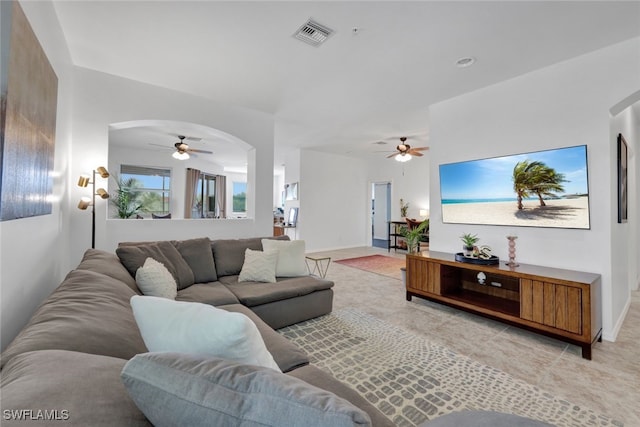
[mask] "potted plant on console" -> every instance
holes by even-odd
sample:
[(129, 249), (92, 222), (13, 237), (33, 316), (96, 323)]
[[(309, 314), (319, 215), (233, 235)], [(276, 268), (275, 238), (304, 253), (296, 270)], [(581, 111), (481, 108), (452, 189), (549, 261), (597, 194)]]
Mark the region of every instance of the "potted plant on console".
[(476, 234), (466, 233), (459, 237), (463, 243), (463, 254), (468, 257), (472, 256), (474, 249), (475, 244), (479, 241), (479, 239)]

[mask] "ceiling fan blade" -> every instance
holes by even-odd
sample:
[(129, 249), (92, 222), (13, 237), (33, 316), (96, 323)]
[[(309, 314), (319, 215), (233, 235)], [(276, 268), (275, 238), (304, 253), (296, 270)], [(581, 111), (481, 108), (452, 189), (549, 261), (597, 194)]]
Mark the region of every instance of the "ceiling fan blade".
[(413, 156), (415, 156), (420, 157), (424, 155), (421, 152), (417, 151), (409, 150), (408, 153), (409, 154)]
[(394, 152), (394, 153), (387, 156), (386, 157), (386, 158), (390, 158), (394, 157), (400, 153)]
[(416, 150), (422, 151), (429, 150), (430, 147), (416, 147), (411, 149)]
[(190, 149), (190, 148), (186, 150), (191, 153), (200, 153), (213, 154), (213, 152), (211, 151), (196, 149)]

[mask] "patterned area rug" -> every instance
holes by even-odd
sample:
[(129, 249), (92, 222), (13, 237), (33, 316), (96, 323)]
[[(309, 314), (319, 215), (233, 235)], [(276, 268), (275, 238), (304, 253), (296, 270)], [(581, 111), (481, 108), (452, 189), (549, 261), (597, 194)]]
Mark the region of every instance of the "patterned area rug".
[(561, 427), (606, 426), (624, 426), (621, 422), (609, 418), (559, 398), (499, 370), (479, 363), (369, 315), (353, 309), (343, 309), (330, 314), (279, 330), (284, 335), (306, 351), (314, 365), (328, 372), (356, 390), (398, 426), (415, 426), (423, 422), (454, 411), (469, 409), (492, 410), (534, 418)]
[(405, 267), (406, 263), (405, 259), (381, 255), (370, 255), (361, 257), (338, 260), (334, 262), (355, 268), (394, 278), (401, 279), (401, 273), (400, 268)]

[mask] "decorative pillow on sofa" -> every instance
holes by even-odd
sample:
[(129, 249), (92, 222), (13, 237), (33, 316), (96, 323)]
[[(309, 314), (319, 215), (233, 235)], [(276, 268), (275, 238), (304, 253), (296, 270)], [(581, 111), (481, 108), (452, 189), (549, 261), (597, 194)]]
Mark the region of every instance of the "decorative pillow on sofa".
[(116, 253), (122, 263), (134, 278), (138, 269), (142, 266), (148, 257), (150, 257), (162, 263), (169, 271), (176, 280), (178, 290), (184, 289), (194, 284), (194, 276), (193, 272), (174, 245), (168, 241), (160, 241), (156, 242), (141, 244), (120, 244), (116, 250)]
[(265, 282), (276, 283), (276, 268), (278, 256), (278, 251), (257, 251), (246, 248), (244, 262), (238, 278), (238, 282), (246, 282), (250, 281), (259, 282)]
[(278, 251), (278, 255), (276, 267), (276, 277), (290, 277), (303, 276), (308, 274), (305, 261), (305, 240), (296, 240), (290, 241), (282, 240), (262, 239), (263, 251), (275, 250)]
[(330, 392), (313, 386), (299, 379), (264, 368), (240, 364), (217, 358), (171, 353), (147, 353), (137, 355), (127, 362), (121, 374), (122, 380), (137, 406), (155, 427), (186, 425), (193, 427), (242, 425), (247, 427), (270, 426), (338, 427), (371, 426), (369, 415), (346, 400)]
[(175, 300), (177, 293), (177, 287), (175, 279), (163, 264), (150, 257), (146, 259), (143, 266), (138, 269), (135, 277), (137, 285), (144, 295), (162, 297)]
[(242, 363), (266, 367), (281, 372), (278, 366), (269, 352), (255, 324), (244, 314), (225, 311), (206, 304), (191, 302), (175, 301), (157, 297), (135, 295), (130, 301), (136, 321), (145, 344), (151, 352), (174, 352), (189, 353), (213, 356), (232, 360)]
[(195, 283), (205, 283), (217, 281), (217, 275), (211, 245), (210, 238), (204, 238), (199, 238), (177, 241), (172, 242), (192, 271), (193, 271)]

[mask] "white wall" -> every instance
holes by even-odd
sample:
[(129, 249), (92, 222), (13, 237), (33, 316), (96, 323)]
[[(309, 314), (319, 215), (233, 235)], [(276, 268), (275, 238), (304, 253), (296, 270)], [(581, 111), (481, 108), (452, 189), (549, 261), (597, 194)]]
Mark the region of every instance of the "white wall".
[(400, 220), (400, 199), (409, 204), (406, 217), (413, 218), (419, 218), (419, 210), (424, 209), (429, 209), (430, 197), (429, 179), (430, 161), (430, 153), (426, 151), (424, 157), (414, 157), (410, 161), (403, 163), (384, 158), (367, 162), (367, 176), (370, 182), (391, 182), (391, 220)]
[[(639, 269), (638, 265), (639, 251), (638, 242), (639, 238), (638, 233), (638, 177), (639, 161), (638, 150), (640, 143), (638, 129), (639, 123), (630, 106), (611, 118), (611, 140), (615, 141), (620, 133), (624, 136), (628, 147), (628, 222), (624, 223), (614, 223), (612, 230), (612, 283), (628, 283), (628, 291), (621, 290), (615, 293), (612, 302), (614, 312), (626, 313), (630, 303), (629, 290), (637, 289)], [(612, 204), (617, 211), (617, 191), (612, 191)], [(623, 318), (622, 315), (613, 329), (617, 332), (621, 326)], [(614, 144), (614, 160), (617, 152), (617, 146)], [(618, 184), (614, 178), (614, 185)]]
[[(135, 222), (124, 220), (106, 220), (106, 209), (96, 209), (96, 248), (113, 250), (119, 241), (130, 240), (180, 239), (207, 236), (212, 238), (268, 235), (272, 234), (273, 154), (273, 119), (270, 115), (242, 108), (219, 104), (206, 99), (82, 68), (75, 68), (74, 80), (75, 84), (73, 136), (73, 160), (70, 175), (73, 182), (81, 174), (107, 162), (108, 154), (108, 133), (110, 124), (138, 120), (165, 120), (191, 122), (226, 132), (253, 146), (248, 155), (248, 165), (247, 184), (255, 198), (248, 203), (249, 215), (253, 219), (241, 220), (184, 220)], [(71, 222), (74, 228), (86, 231), (86, 235), (81, 232), (74, 233), (71, 243), (71, 263), (79, 261), (90, 241), (91, 217), (87, 211), (71, 210)], [(73, 186), (70, 190), (72, 205), (84, 194), (84, 189)]]
[[(365, 161), (343, 156), (303, 149), (300, 153), (299, 225), (297, 238), (305, 240), (308, 252), (371, 245), (367, 238), (367, 226), (370, 240), (371, 227), (370, 211), (371, 187), (367, 179)], [(289, 172), (289, 162), (287, 162), (287, 181)]]
[[(603, 334), (605, 339), (613, 340), (622, 314), (620, 305), (628, 296), (628, 283), (613, 280), (612, 271), (617, 269), (620, 261), (612, 259), (612, 246), (627, 245), (611, 232), (617, 219), (613, 192), (615, 188), (615, 141), (611, 137), (609, 108), (640, 88), (640, 39), (634, 39), (431, 106), (430, 110), (431, 182), (431, 217), (430, 246), (432, 250), (455, 252), (460, 248), (459, 236), (465, 232), (477, 233), (502, 259), (507, 256), (506, 234), (517, 233), (517, 259), (522, 262), (598, 273), (602, 274)], [(588, 145), (591, 230), (583, 230), (443, 224), (441, 219), (438, 164), (577, 145)]]
[[(54, 159), (53, 214), (9, 221), (0, 222), (0, 259), (1, 349), (5, 348), (24, 325), (40, 302), (57, 286), (70, 267), (65, 257), (68, 246), (68, 237), (66, 232), (68, 221), (68, 175), (71, 140), (71, 102), (73, 87), (71, 76), (71, 60), (54, 10), (50, 3), (24, 2), (21, 5), (58, 78), (56, 141)], [(0, 6), (3, 21), (8, 16), (6, 7), (11, 8), (12, 3), (3, 1)]]

